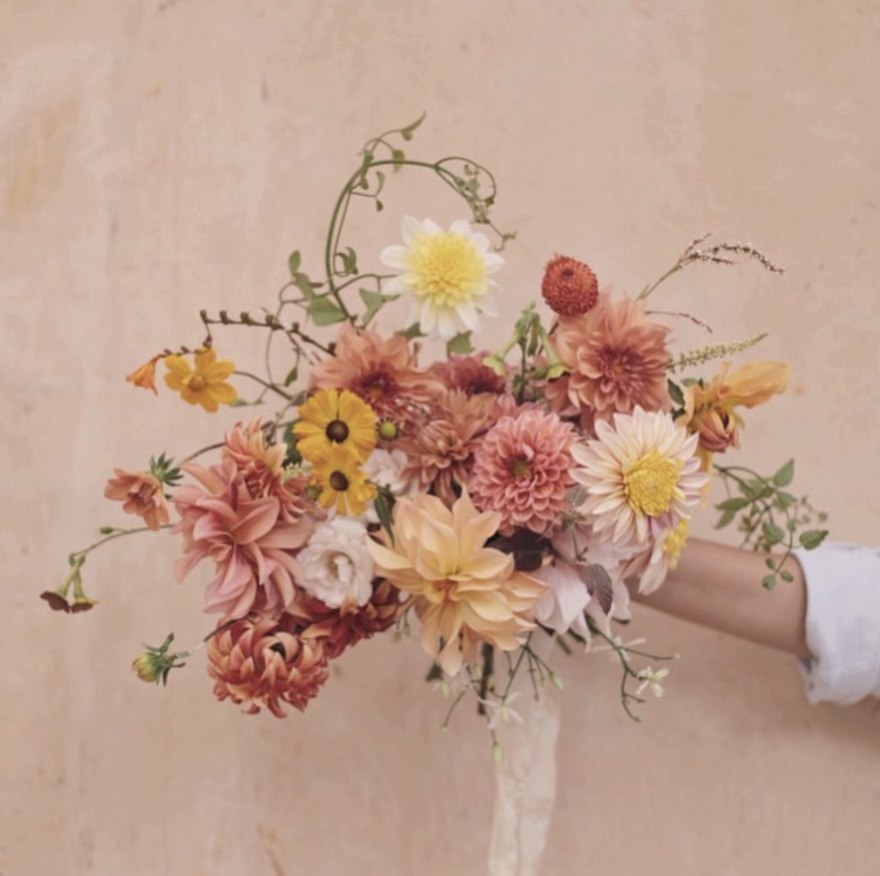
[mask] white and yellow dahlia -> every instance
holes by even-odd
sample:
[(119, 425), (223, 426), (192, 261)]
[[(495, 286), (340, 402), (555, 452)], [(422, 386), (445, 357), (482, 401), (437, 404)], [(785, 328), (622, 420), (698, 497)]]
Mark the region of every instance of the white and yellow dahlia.
[(490, 241), (484, 234), (473, 231), (466, 220), (455, 221), (446, 232), (429, 218), (422, 222), (407, 216), (402, 222), (403, 245), (387, 246), (381, 253), (382, 263), (399, 271), (399, 275), (385, 284), (385, 291), (391, 293), (411, 293), (414, 297), (411, 321), (418, 321), (421, 330), (426, 336), (436, 332), (443, 340), (450, 340), (458, 333), (479, 330), (479, 314), (496, 315), (489, 289), (496, 285), (488, 276), (503, 266), (504, 260), (490, 250)]
[(695, 455), (698, 435), (688, 436), (686, 430), (676, 426), (669, 415), (660, 411), (648, 412), (637, 406), (631, 415), (614, 414), (613, 425), (600, 421), (596, 423), (597, 438), (572, 448), (572, 454), (579, 465), (572, 472), (573, 478), (587, 489), (587, 498), (579, 508), (596, 535), (607, 537), (616, 545), (648, 546), (649, 542), (668, 530), (675, 528), (682, 519), (689, 519), (702, 499), (701, 491), (709, 476), (700, 470), (700, 459)]

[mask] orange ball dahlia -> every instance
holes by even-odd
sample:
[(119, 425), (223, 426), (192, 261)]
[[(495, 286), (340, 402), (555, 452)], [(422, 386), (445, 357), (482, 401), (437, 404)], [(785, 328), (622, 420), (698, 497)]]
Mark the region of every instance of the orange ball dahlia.
[(564, 256), (558, 256), (547, 264), (542, 284), (542, 294), (549, 307), (556, 313), (562, 316), (581, 316), (595, 306), (598, 296), (598, 284), (596, 276), (589, 266), (572, 258)]

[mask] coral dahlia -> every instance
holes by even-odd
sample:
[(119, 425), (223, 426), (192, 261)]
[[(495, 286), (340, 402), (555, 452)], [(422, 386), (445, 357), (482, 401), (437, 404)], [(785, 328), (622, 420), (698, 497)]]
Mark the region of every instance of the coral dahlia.
[(503, 417), (487, 432), (475, 454), (469, 487), (476, 504), (479, 508), (500, 512), (502, 520), (500, 531), (508, 536), (515, 527), (523, 527), (540, 534), (546, 533), (559, 519), (561, 513), (567, 506), (566, 496), (568, 488), (574, 484), (570, 471), (574, 463), (570, 449), (577, 436), (573, 427), (554, 414), (530, 408), (513, 417)]
[(566, 256), (558, 256), (547, 264), (542, 284), (542, 294), (549, 307), (558, 315), (570, 317), (580, 316), (588, 311), (596, 304), (598, 296), (598, 285), (596, 276), (588, 265)]
[(644, 302), (633, 301), (627, 295), (614, 299), (604, 291), (593, 309), (582, 317), (562, 317), (552, 336), (552, 342), (561, 361), (571, 372), (564, 381), (567, 399), (560, 399), (553, 393), (548, 393), (557, 412), (562, 412), (568, 403), (579, 411), (586, 425), (595, 419), (609, 421), (615, 413), (628, 413), (638, 406), (650, 411), (669, 410), (671, 406), (667, 385), (667, 366), (670, 358), (666, 344), (669, 328), (646, 319)]

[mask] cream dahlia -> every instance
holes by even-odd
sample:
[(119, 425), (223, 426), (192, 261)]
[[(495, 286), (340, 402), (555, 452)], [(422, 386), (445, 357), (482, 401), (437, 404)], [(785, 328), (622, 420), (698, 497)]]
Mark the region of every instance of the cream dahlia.
[(645, 546), (664, 531), (675, 527), (682, 518), (690, 519), (701, 498), (701, 491), (709, 476), (700, 471), (700, 460), (695, 454), (698, 436), (688, 436), (684, 428), (676, 427), (670, 416), (661, 412), (647, 412), (637, 406), (631, 415), (615, 414), (613, 427), (603, 421), (596, 422), (597, 439), (573, 447), (572, 453), (579, 466), (573, 470), (574, 479), (587, 488), (587, 498), (579, 509), (596, 535), (606, 535), (617, 545)]
[(453, 223), (448, 232), (429, 219), (420, 222), (407, 216), (402, 223), (404, 245), (387, 246), (381, 253), (382, 263), (399, 271), (399, 276), (386, 283), (385, 291), (413, 294), (412, 320), (418, 322), (423, 333), (429, 335), (436, 332), (443, 340), (451, 340), (457, 333), (479, 330), (479, 314), (495, 315), (495, 310), (489, 292), (494, 283), (489, 276), (503, 265), (504, 259), (490, 251), (490, 241), (484, 234), (472, 231), (468, 222), (461, 220)]
[(560, 360), (570, 372), (561, 382), (566, 397), (552, 391), (547, 394), (555, 411), (567, 415), (569, 405), (579, 411), (586, 424), (595, 419), (609, 421), (615, 413), (628, 413), (638, 406), (650, 411), (670, 409), (667, 382), (667, 366), (670, 358), (666, 345), (669, 328), (646, 319), (644, 302), (633, 301), (626, 295), (614, 299), (608, 292), (602, 292), (597, 305), (581, 317), (562, 317), (551, 339)]
[(423, 494), (396, 502), (393, 514), (393, 543), (383, 530), (380, 534), (383, 544), (372, 542), (369, 546), (376, 564), (376, 572), (402, 591), (412, 595), (414, 608), (422, 623), (421, 642), (427, 653), (436, 659), (447, 675), (456, 676), (464, 661), (474, 658), (477, 642), (487, 642), (503, 650), (513, 650), (519, 646), (519, 634), (534, 627), (530, 612), (547, 587), (542, 582), (515, 570), (512, 556), (484, 545), (498, 530), (500, 515), (494, 512), (479, 513), (466, 491), (449, 510), (438, 497)]
[(567, 491), (574, 483), (570, 473), (573, 463), (570, 449), (577, 437), (574, 428), (554, 414), (528, 408), (514, 417), (503, 417), (486, 433), (474, 456), (474, 464), (468, 485), (477, 507), (501, 513), (501, 534), (509, 535), (515, 527), (524, 527), (542, 535), (554, 526), (567, 506)]
[(214, 694), (221, 700), (229, 698), (235, 703), (246, 705), (248, 714), (255, 714), (266, 707), (278, 718), (286, 717), (282, 704), (287, 703), (302, 712), (328, 678), (327, 658), (320, 640), (305, 640), (296, 634), (294, 618), (284, 615), (279, 619), (251, 616), (233, 623), (210, 638), (207, 645), (208, 672), (215, 681)]

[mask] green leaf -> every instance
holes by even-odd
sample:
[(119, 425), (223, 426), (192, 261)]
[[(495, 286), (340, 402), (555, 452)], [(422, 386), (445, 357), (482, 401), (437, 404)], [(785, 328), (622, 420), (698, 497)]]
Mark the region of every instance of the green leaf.
[(240, 397), (238, 397), (228, 404), (232, 407), (243, 407), (248, 406), (252, 403)]
[(386, 303), (390, 303), (400, 297), (399, 295), (391, 295), (387, 296), (373, 290), (363, 289), (359, 289), (359, 294), (366, 307), (365, 311), (362, 318), (364, 327), (368, 326), (371, 321)]
[(337, 256), (342, 260), (343, 273), (349, 275), (357, 273), (357, 256), (355, 250), (350, 246), (343, 252), (337, 253)]
[(818, 547), (825, 539), (828, 534), (828, 530), (808, 530), (800, 534), (799, 539), (801, 546), (808, 550), (812, 550)]
[(416, 120), (403, 128), (400, 133), (404, 140), (408, 141), (412, 140), (413, 133), (422, 123), (426, 117), (426, 112), (423, 112)]
[(787, 486), (792, 482), (794, 474), (794, 460), (792, 459), (787, 462), (774, 474), (772, 479), (774, 484), (778, 487), (783, 487)]
[(374, 504), (380, 523), (388, 534), (391, 541), (391, 545), (394, 546), (394, 535), (392, 527), (391, 510), (388, 494), (384, 491), (380, 490), (377, 495)]
[(684, 407), (685, 403), (684, 395), (681, 388), (677, 384), (668, 379), (667, 384), (670, 397), (674, 404), (680, 407)]
[(377, 198), (375, 201), (375, 208), (377, 212), (381, 212), (384, 208), (384, 203), (380, 200)]
[(299, 270), (301, 262), (301, 256), (300, 251), (296, 250), (291, 253), (288, 262), (289, 270), (292, 277), (295, 277)]
[(776, 498), (776, 503), (780, 509), (784, 510), (794, 504), (798, 501), (797, 497), (790, 493), (783, 491), (777, 491)]
[(782, 542), (785, 537), (785, 532), (778, 526), (769, 522), (765, 522), (762, 526), (762, 533), (764, 538), (768, 544), (773, 545)]
[(767, 589), (772, 591), (775, 587), (777, 582), (774, 575), (766, 575), (762, 580), (762, 585)]
[(722, 529), (731, 523), (736, 516), (734, 511), (728, 510), (722, 514), (715, 526), (716, 529)]
[(447, 342), (447, 355), (467, 355), (475, 351), (471, 341), (471, 336), (472, 332), (469, 331), (460, 333)]
[(773, 559), (768, 557), (765, 561), (765, 564), (770, 571), (775, 571), (776, 567), (776, 561)]
[(306, 308), (310, 317), (316, 326), (326, 326), (346, 320), (346, 316), (344, 312), (333, 300), (326, 296), (314, 297), (309, 303)]
[(729, 511), (736, 512), (748, 507), (751, 503), (749, 499), (742, 497), (734, 497), (723, 501), (715, 506), (716, 509), (722, 511)]
[(392, 150), (392, 159), (395, 163), (393, 168), (393, 172), (396, 173), (401, 169), (406, 158), (404, 151), (396, 148)]
[(780, 578), (785, 581), (789, 583), (794, 580), (794, 576), (792, 572), (786, 569), (779, 571)]
[(298, 377), (298, 363), (290, 370), (285, 379), (283, 384), (286, 388), (296, 381)]
[(315, 294), (315, 285), (307, 275), (300, 272), (298, 272), (293, 275), (293, 283), (302, 293), (306, 300), (311, 300)]
[(426, 336), (420, 330), (420, 324), (417, 322), (406, 328), (397, 332), (397, 334), (408, 340), (412, 340)]

